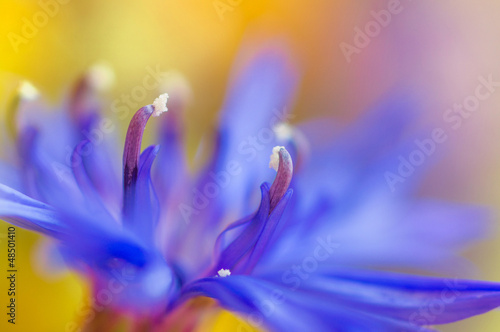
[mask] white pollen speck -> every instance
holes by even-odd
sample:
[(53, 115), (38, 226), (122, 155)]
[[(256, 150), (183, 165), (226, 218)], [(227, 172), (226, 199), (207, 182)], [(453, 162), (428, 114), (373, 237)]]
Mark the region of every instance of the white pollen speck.
[(155, 99), (153, 103), (154, 109), (152, 116), (157, 117), (161, 115), (163, 113), (168, 111), (168, 109), (166, 106), (169, 96), (167, 93), (163, 93), (165, 94), (161, 94), (158, 98)]
[(27, 100), (31, 100), (36, 99), (39, 95), (39, 93), (37, 89), (28, 81), (23, 81), (20, 85), (18, 90), (21, 97), (22, 98)]
[(272, 155), (270, 156), (270, 160), (269, 167), (272, 168), (276, 171), (278, 171), (279, 163), (279, 151), (283, 148), (284, 150), (284, 147), (282, 146), (275, 146), (272, 151)]
[(223, 277), (227, 277), (231, 275), (231, 273), (229, 269), (222, 269), (218, 271), (218, 276)]

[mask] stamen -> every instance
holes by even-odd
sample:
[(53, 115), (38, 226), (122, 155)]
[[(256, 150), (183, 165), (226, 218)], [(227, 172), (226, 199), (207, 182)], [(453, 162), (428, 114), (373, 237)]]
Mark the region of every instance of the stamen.
[(303, 133), (297, 128), (285, 122), (281, 122), (274, 126), (273, 130), (279, 143), (281, 144), (285, 144), (291, 149), (290, 151), (295, 161), (294, 165), (296, 169), (300, 169), (309, 158), (310, 152), (310, 148), (309, 143), (307, 139)]
[[(173, 110), (162, 120), (161, 128), (161, 132), (168, 135), (172, 133), (179, 134), (178, 132), (182, 115), (187, 107), (192, 101), (192, 90), (187, 79), (180, 72), (174, 71), (165, 72), (160, 87), (160, 91), (169, 91), (169, 93), (166, 97), (169, 101), (169, 109)], [(168, 137), (169, 140), (171, 137)]]
[(92, 117), (96, 114), (99, 108), (99, 104), (97, 100), (97, 96), (98, 92), (104, 91), (110, 88), (114, 81), (114, 74), (112, 70), (109, 66), (102, 64), (95, 64), (88, 69), (85, 74), (79, 78), (72, 89), (69, 101), (69, 112), (74, 122), (80, 127), (84, 128), (90, 125), (92, 121)]
[(287, 191), (291, 181), (293, 173), (293, 164), (291, 156), (285, 148), (280, 146), (276, 146), (278, 147), (273, 148), (273, 154), (271, 155), (270, 168), (274, 168), (277, 172), (276, 177), (271, 187), (270, 192), (270, 212), (274, 211), (273, 210)]
[(274, 126), (273, 130), (279, 142), (287, 142), (293, 139), (293, 127), (288, 124), (284, 122), (281, 122)]
[[(249, 273), (255, 266), (265, 251), (266, 247), (271, 240), (286, 207), (292, 194), (292, 190), (288, 190), (293, 174), (293, 164), (291, 156), (284, 147), (278, 146), (273, 149), (271, 157), (270, 167), (274, 168), (278, 171), (276, 177), (270, 189), (268, 183), (264, 183), (261, 187), (262, 197), (260, 206), (256, 213), (247, 218), (232, 224), (222, 233), (244, 226), (240, 233), (222, 251), (217, 250), (219, 256), (216, 264), (210, 271), (209, 275), (213, 275), (217, 270), (219, 274), (227, 267), (238, 273)], [(220, 238), (218, 238), (216, 246), (220, 246)]]
[(170, 98), (169, 103), (170, 108), (175, 110), (175, 114), (179, 112), (176, 110), (182, 110), (186, 108), (189, 103), (191, 103), (193, 94), (191, 87), (186, 77), (181, 73), (177, 71), (169, 71), (165, 73), (164, 79), (161, 81), (160, 87), (161, 91), (169, 91)]
[(228, 269), (222, 269), (218, 271), (218, 276), (221, 277), (227, 277), (231, 275), (231, 271)]
[(97, 91), (105, 91), (109, 89), (113, 86), (115, 80), (115, 76), (113, 70), (107, 65), (103, 63), (97, 63), (90, 67), (87, 74), (87, 77), (90, 88), (91, 87)]
[(161, 115), (163, 113), (168, 111), (168, 109), (166, 106), (169, 96), (167, 93), (163, 93), (165, 94), (161, 94), (158, 98), (157, 97), (153, 103), (154, 108), (153, 117), (157, 117)]
[(123, 158), (124, 172), (124, 211), (126, 212), (127, 207), (134, 197), (134, 189), (138, 174), (138, 164), (143, 134), (147, 123), (151, 116), (158, 116), (167, 110), (166, 104), (168, 96), (166, 93), (158, 97), (154, 102), (154, 104), (145, 106), (138, 110), (130, 122), (126, 136)]
[(22, 100), (32, 100), (36, 99), (39, 95), (39, 91), (29, 82), (28, 81), (24, 81), (20, 84), (19, 89), (19, 95)]
[(9, 134), (13, 139), (17, 139), (18, 131), (17, 118), (21, 108), (24, 102), (29, 101), (35, 100), (39, 95), (38, 91), (31, 83), (27, 81), (22, 81), (19, 85), (6, 110), (6, 120)]
[(273, 170), (278, 171), (279, 163), (279, 153), (280, 149), (285, 148), (281, 146), (275, 146), (272, 151), (272, 155), (270, 156), (270, 160), (269, 167), (275, 169)]

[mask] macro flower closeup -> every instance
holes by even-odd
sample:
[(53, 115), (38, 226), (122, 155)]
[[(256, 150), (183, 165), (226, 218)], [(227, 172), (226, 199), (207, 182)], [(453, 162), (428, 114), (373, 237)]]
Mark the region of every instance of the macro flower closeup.
[[(300, 75), (280, 48), (264, 48), (240, 70), (236, 69), (214, 133), (201, 144), (212, 152), (196, 172), (188, 170), (183, 135), (183, 106), (189, 102), (189, 85), (179, 76), (165, 75), (167, 89), (152, 104), (141, 107), (132, 117), (122, 144), (113, 129), (113, 123), (101, 112), (96, 93), (109, 74), (104, 66), (93, 67), (78, 80), (59, 110), (45, 113), (36, 99), (36, 89), (24, 82), (7, 113), (10, 146), (2, 170), (0, 190), (0, 217), (9, 223), (54, 238), (65, 263), (91, 282), (95, 310), (81, 319), (87, 331), (112, 331), (122, 315), (130, 318), (134, 331), (192, 330), (202, 323), (205, 314), (220, 307), (239, 315), (249, 326), (276, 331), (355, 331), (359, 330), (420, 331), (486, 312), (500, 306), (500, 284), (449, 278), (427, 277), (400, 271), (448, 272), (464, 264), (455, 251), (484, 236), (489, 222), (488, 212), (480, 208), (414, 197), (411, 183), (405, 183), (406, 191), (395, 196), (389, 189), (383, 173), (394, 165), (395, 156), (409, 148), (402, 134), (418, 114), (410, 97), (401, 95), (382, 102), (356, 123), (336, 130), (330, 139), (317, 140), (335, 126), (328, 118), (292, 126), (285, 106), (292, 104)], [(149, 122), (157, 122), (156, 144), (142, 149), (142, 138)]]
[(500, 305), (498, 182), (500, 178), (500, 155), (497, 150), (500, 76), (496, 38), (499, 5), (494, 2), (377, 0), (371, 2), (256, 0), (165, 1), (151, 0), (138, 2), (38, 0), (5, 3), (0, 22), (0, 238), (0, 331), (80, 332), (363, 331), (497, 331)]

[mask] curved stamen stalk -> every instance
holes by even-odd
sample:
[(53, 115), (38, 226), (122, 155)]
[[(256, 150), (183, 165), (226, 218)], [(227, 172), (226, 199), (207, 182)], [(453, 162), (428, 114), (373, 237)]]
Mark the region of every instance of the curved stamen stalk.
[(22, 107), (24, 102), (36, 99), (39, 95), (38, 91), (31, 83), (27, 81), (22, 81), (19, 85), (6, 110), (6, 117), (7, 129), (9, 134), (11, 138), (15, 140), (18, 136), (18, 119), (17, 119), (19, 112)]
[(135, 191), (135, 185), (137, 181), (139, 166), (139, 159), (142, 139), (146, 124), (151, 116), (157, 117), (168, 110), (166, 106), (168, 98), (168, 94), (162, 94), (156, 99), (152, 105), (145, 106), (138, 110), (130, 122), (126, 136), (123, 158), (123, 175), (124, 197), (123, 202), (124, 214), (127, 215), (131, 211), (134, 199)]
[(262, 196), (261, 204), (257, 212), (252, 216), (229, 226), (219, 237), (217, 241), (219, 244), (226, 232), (236, 228), (245, 227), (241, 232), (220, 254), (216, 266), (211, 270), (209, 275), (213, 275), (215, 272), (229, 270), (236, 273), (249, 273), (255, 266), (264, 252), (274, 233), (280, 221), (292, 193), (288, 188), (292, 179), (293, 169), (293, 162), (287, 150), (283, 147), (278, 146), (274, 148), (271, 156), (270, 167), (278, 171), (271, 188), (266, 183), (261, 186)]
[(285, 144), (291, 148), (290, 152), (294, 160), (295, 169), (300, 169), (308, 160), (310, 156), (310, 145), (308, 140), (302, 131), (290, 124), (282, 122), (275, 125), (273, 129), (278, 141)]
[(89, 68), (88, 71), (77, 80), (71, 91), (68, 108), (69, 106), (70, 115), (75, 124), (81, 128), (84, 128), (90, 125), (99, 107), (99, 104), (96, 99), (98, 92), (107, 90), (113, 83), (114, 79), (114, 73), (108, 66), (101, 64), (96, 64)]
[(285, 148), (281, 146), (278, 146), (273, 149), (269, 166), (277, 171), (276, 177), (271, 187), (270, 192), (270, 213), (271, 213), (284, 195), (288, 189), (292, 178), (293, 172), (293, 164), (291, 156)]

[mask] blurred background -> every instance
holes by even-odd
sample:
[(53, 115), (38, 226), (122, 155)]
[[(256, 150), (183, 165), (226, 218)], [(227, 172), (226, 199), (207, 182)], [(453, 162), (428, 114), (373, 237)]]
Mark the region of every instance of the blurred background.
[[(444, 126), (443, 113), (475, 92), (479, 76), (493, 76), (494, 81), (500, 81), (500, 45), (498, 41), (500, 2), (491, 0), (400, 1), (397, 14), (367, 41), (356, 39), (357, 28), (364, 29), (374, 18), (372, 12), (387, 9), (393, 1), (279, 0), (187, 0), (135, 1), (21, 0), (11, 1), (1, 0), (0, 29), (0, 102), (3, 108), (20, 79), (29, 79), (53, 105), (58, 105), (78, 76), (93, 63), (102, 62), (111, 66), (115, 73), (115, 83), (107, 97), (112, 100), (130, 92), (133, 87), (141, 83), (149, 68), (183, 72), (193, 89), (193, 100), (186, 112), (190, 146), (194, 146), (214, 121), (214, 116), (222, 104), (231, 67), (242, 43), (250, 53), (255, 46), (279, 41), (287, 44), (292, 58), (301, 74), (302, 81), (293, 111), (297, 121), (324, 115), (335, 116), (346, 121), (353, 120), (374, 103), (395, 90), (405, 89), (417, 95), (425, 114), (423, 124), (431, 128)], [(500, 225), (500, 151), (497, 144), (500, 140), (500, 90), (481, 103), (441, 147), (442, 153), (421, 188), (421, 195), (490, 206)], [(48, 269), (43, 255), (50, 252), (50, 245), (38, 236), (18, 229), (19, 296), (18, 323), (14, 329), (1, 319), (1, 331), (64, 331), (68, 323), (75, 320), (87, 294), (86, 286), (77, 276), (56, 267)], [(478, 267), (477, 279), (500, 281), (500, 236), (492, 232), (491, 238), (465, 253)], [(444, 331), (498, 331), (500, 313), (493, 312), (485, 315), (446, 327)], [(226, 313), (213, 322), (213, 330), (228, 330), (237, 320)], [(0, 240), (4, 248), (7, 224), (0, 223)], [(144, 100), (148, 102), (157, 96), (157, 91), (150, 91)], [(2, 277), (0, 294), (4, 297), (5, 281)], [(0, 270), (4, 271), (6, 262), (1, 259)]]

